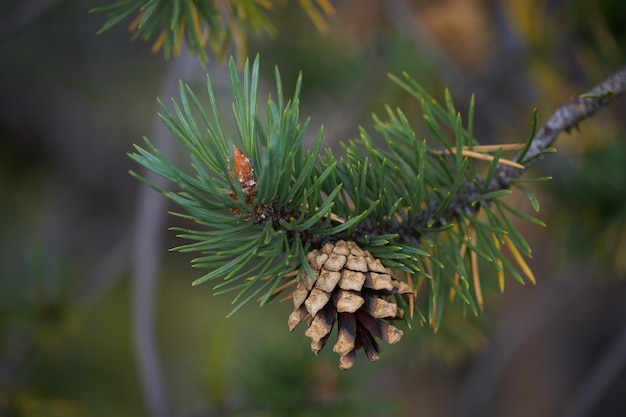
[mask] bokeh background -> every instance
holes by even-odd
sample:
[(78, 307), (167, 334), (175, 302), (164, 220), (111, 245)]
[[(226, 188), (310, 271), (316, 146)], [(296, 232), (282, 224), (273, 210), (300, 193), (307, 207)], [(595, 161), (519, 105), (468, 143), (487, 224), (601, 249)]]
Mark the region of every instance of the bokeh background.
[[(177, 95), (177, 79), (184, 79), (201, 94), (206, 71), (216, 83), (223, 114), (228, 116), (231, 97), (224, 63), (213, 58), (204, 69), (193, 56), (167, 62), (146, 43), (130, 41), (125, 23), (97, 37), (105, 16), (88, 13), (106, 0), (5, 0), (0, 3), (0, 416), (148, 416), (137, 365), (153, 352), (141, 348), (136, 311), (140, 304), (155, 301), (154, 334), (169, 412), (177, 416), (626, 416), (626, 103), (621, 99), (556, 142), (559, 152), (533, 166), (533, 175), (551, 175), (555, 180), (534, 188), (543, 203), (539, 217), (549, 226), (519, 225), (534, 250), (530, 263), (539, 283), (523, 286), (510, 278), (502, 295), (496, 290), (495, 277), (486, 286), (486, 310), (478, 319), (447, 311), (438, 334), (416, 325), (397, 346), (386, 347), (380, 362), (368, 363), (361, 357), (353, 371), (340, 372), (332, 351), (313, 357), (300, 328), (290, 335), (286, 323), (290, 304), (275, 302), (260, 309), (252, 303), (228, 320), (229, 296), (212, 297), (211, 285), (189, 285), (201, 273), (189, 267), (190, 256), (167, 251), (181, 242), (167, 228), (184, 222), (164, 212), (175, 209), (127, 173), (137, 168), (125, 154), (148, 135), (175, 158), (185, 158), (157, 117), (157, 96), (166, 101)], [(303, 71), (302, 114), (311, 117), (309, 140), (323, 123), (326, 146), (339, 149), (338, 142), (358, 136), (358, 125), (370, 130), (371, 113), (383, 113), (385, 105), (402, 107), (419, 126), (418, 106), (389, 81), (386, 74), (406, 71), (438, 97), (447, 86), (462, 110), (476, 93), (476, 135), (484, 143), (519, 143), (528, 137), (534, 107), (540, 125), (565, 102), (622, 68), (626, 62), (626, 4), (621, 0), (333, 0), (338, 13), (328, 20), (330, 31), (320, 34), (295, 2), (286, 2), (269, 14), (277, 27), (277, 36), (257, 35), (249, 39), (249, 55), (261, 54), (264, 91), (272, 91), (274, 65), (279, 66), (287, 92)], [(158, 270), (154, 288), (137, 286), (131, 278), (145, 259)], [(529, 213), (532, 207), (520, 196), (518, 208)]]

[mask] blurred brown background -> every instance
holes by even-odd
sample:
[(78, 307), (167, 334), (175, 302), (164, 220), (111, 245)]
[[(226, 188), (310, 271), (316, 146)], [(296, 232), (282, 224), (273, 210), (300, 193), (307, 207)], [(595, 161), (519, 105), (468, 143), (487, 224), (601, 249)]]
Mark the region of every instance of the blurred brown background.
[[(522, 286), (510, 279), (503, 294), (487, 284), (486, 314), (476, 319), (449, 312), (439, 333), (416, 327), (374, 364), (360, 360), (354, 370), (341, 374), (331, 351), (314, 358), (301, 332), (287, 333), (288, 305), (275, 302), (261, 309), (252, 303), (228, 320), (230, 297), (212, 297), (210, 284), (192, 288), (190, 283), (200, 272), (189, 268), (190, 257), (166, 250), (180, 243), (167, 228), (182, 221), (165, 215), (148, 229), (139, 204), (155, 204), (157, 214), (174, 208), (145, 195), (147, 188), (127, 174), (134, 166), (126, 154), (145, 135), (163, 145), (175, 158), (179, 150), (157, 119), (157, 95), (166, 101), (177, 95), (176, 82), (180, 77), (202, 94), (205, 70), (214, 78), (225, 116), (231, 100), (224, 64), (213, 59), (204, 70), (192, 56), (169, 62), (150, 52), (150, 44), (131, 42), (124, 24), (96, 37), (105, 17), (87, 12), (107, 1), (4, 0), (0, 8), (0, 415), (39, 416), (146, 416), (134, 347), (133, 312), (143, 293), (134, 298), (131, 277), (133, 255), (157, 257), (156, 334), (170, 411), (176, 416), (316, 416), (626, 416), (626, 169), (626, 103), (619, 101), (556, 142), (560, 152), (533, 166), (533, 174), (555, 176), (554, 181), (535, 188), (543, 203), (539, 217), (549, 224), (546, 230), (529, 224), (520, 226), (535, 252), (530, 262), (538, 279), (537, 286)], [(311, 116), (310, 139), (321, 124), (325, 125), (325, 145), (338, 149), (337, 143), (357, 136), (359, 124), (370, 130), (370, 113), (382, 113), (384, 105), (401, 106), (419, 125), (417, 106), (386, 78), (406, 71), (438, 97), (447, 85), (460, 108), (465, 109), (472, 93), (476, 94), (476, 135), (484, 144), (526, 141), (534, 106), (541, 125), (558, 106), (612, 74), (626, 63), (626, 3), (620, 0), (419, 0), (334, 0), (337, 14), (329, 20), (330, 33), (319, 34), (294, 1), (269, 13), (278, 28), (277, 37), (257, 36), (250, 39), (249, 56), (260, 51), (266, 91), (271, 91), (274, 64), (279, 66), (287, 93), (294, 84), (298, 71), (303, 71), (302, 114)], [(153, 253), (137, 255), (135, 242), (147, 236), (157, 246)], [(520, 209), (531, 212), (529, 204), (520, 197)]]

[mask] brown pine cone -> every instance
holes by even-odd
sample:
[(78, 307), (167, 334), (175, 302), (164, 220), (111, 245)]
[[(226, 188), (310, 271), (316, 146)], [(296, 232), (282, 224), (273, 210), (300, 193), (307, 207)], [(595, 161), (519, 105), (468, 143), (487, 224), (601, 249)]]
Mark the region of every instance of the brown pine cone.
[(395, 303), (393, 299), (385, 300), (386, 295), (412, 292), (410, 286), (404, 282), (396, 280), (384, 266), (368, 252), (361, 249), (355, 242), (340, 240), (334, 244), (327, 243), (319, 250), (313, 250), (307, 254), (307, 259), (317, 276), (311, 277), (305, 273), (301, 273), (296, 289), (293, 294), (294, 310), (289, 317), (288, 324), (291, 331), (306, 318), (310, 317), (309, 326), (305, 334), (311, 341), (311, 349), (316, 354), (324, 347), (331, 333), (334, 323), (338, 322), (337, 340), (332, 350), (340, 355), (340, 368), (349, 369), (354, 365), (357, 350), (362, 348), (370, 361), (378, 360), (381, 350), (375, 338), (381, 339), (390, 344), (398, 343), (404, 333), (386, 321), (402, 318), (404, 312)]

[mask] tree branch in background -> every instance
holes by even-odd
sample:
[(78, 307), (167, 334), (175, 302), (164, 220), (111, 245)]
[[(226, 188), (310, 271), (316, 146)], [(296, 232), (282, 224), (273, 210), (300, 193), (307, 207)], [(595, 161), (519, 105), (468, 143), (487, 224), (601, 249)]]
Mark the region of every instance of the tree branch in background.
[[(155, 306), (159, 267), (162, 250), (162, 225), (165, 218), (167, 200), (147, 187), (141, 187), (138, 197), (133, 243), (132, 270), (132, 305), (134, 350), (148, 417), (167, 417), (172, 415), (167, 386), (164, 377), (155, 330)], [(183, 54), (180, 58), (170, 63), (161, 93), (165, 97), (173, 95), (177, 85), (177, 78), (182, 77), (189, 79), (197, 78), (199, 66), (196, 59), (188, 54)], [(155, 140), (164, 153), (170, 155), (175, 153), (175, 142), (171, 140), (169, 130), (157, 119), (153, 132)], [(167, 180), (150, 172), (145, 172), (146, 176), (156, 183), (164, 185)]]

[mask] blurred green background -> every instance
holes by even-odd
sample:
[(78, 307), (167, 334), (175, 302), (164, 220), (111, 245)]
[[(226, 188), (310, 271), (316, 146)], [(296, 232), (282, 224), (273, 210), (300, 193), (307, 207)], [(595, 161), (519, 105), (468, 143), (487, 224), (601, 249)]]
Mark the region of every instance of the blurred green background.
[[(260, 309), (252, 303), (228, 320), (230, 297), (212, 297), (210, 285), (190, 287), (199, 272), (189, 268), (190, 256), (166, 251), (179, 243), (168, 227), (185, 223), (171, 216), (161, 218), (151, 230), (143, 230), (140, 203), (146, 188), (127, 174), (134, 167), (126, 154), (144, 136), (161, 138), (175, 158), (179, 150), (158, 122), (156, 98), (174, 98), (179, 77), (201, 90), (206, 70), (216, 82), (225, 116), (231, 101), (224, 63), (214, 59), (203, 69), (193, 56), (170, 61), (150, 52), (150, 44), (130, 41), (126, 23), (96, 37), (105, 16), (87, 12), (107, 1), (5, 0), (0, 5), (0, 416), (146, 416), (134, 344), (133, 249), (139, 238), (155, 236), (158, 277), (154, 329), (172, 416), (626, 416), (626, 169), (626, 103), (621, 99), (558, 141), (559, 154), (544, 159), (531, 169), (556, 179), (536, 190), (543, 202), (539, 217), (548, 223), (547, 229), (520, 224), (535, 253), (530, 262), (538, 279), (537, 286), (522, 286), (509, 279), (503, 295), (486, 275), (486, 313), (477, 319), (448, 310), (438, 334), (416, 325), (397, 346), (385, 346), (381, 361), (369, 364), (360, 356), (355, 369), (341, 373), (332, 351), (314, 357), (300, 328), (290, 335), (286, 323), (291, 305), (276, 301)], [(250, 38), (249, 55), (261, 54), (264, 91), (271, 91), (274, 65), (279, 66), (287, 92), (303, 71), (302, 114), (311, 117), (310, 141), (323, 123), (328, 148), (358, 135), (359, 124), (369, 129), (371, 112), (381, 113), (384, 105), (400, 106), (417, 121), (418, 107), (387, 79), (386, 74), (406, 71), (438, 97), (447, 85), (462, 109), (476, 93), (476, 136), (484, 143), (521, 142), (528, 136), (533, 107), (538, 108), (540, 125), (562, 104), (612, 74), (626, 64), (626, 3), (620, 0), (445, 0), (334, 0), (337, 15), (329, 19), (330, 32), (320, 34), (295, 2), (287, 2), (269, 13), (278, 30), (275, 37), (261, 35)], [(156, 212), (175, 209), (163, 201)], [(532, 210), (520, 197), (520, 210)]]

